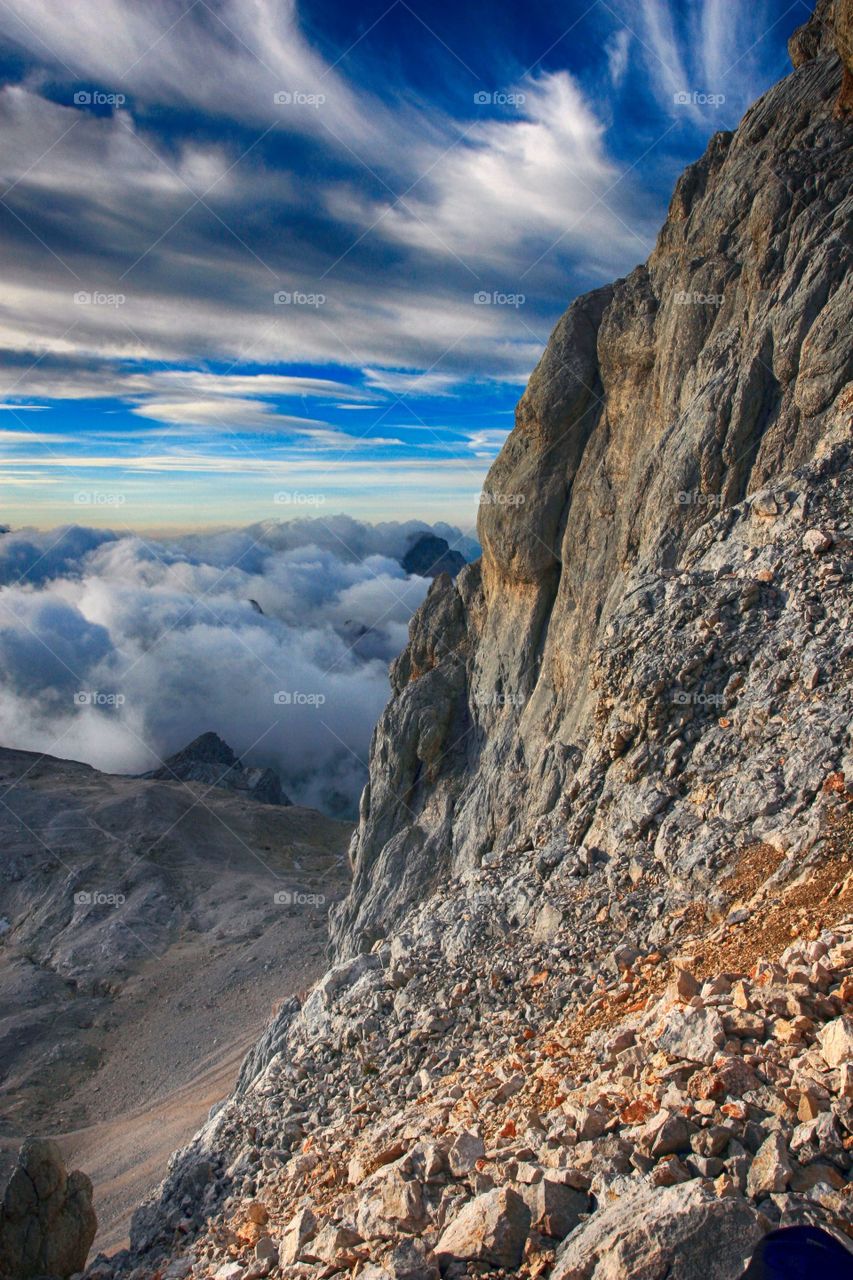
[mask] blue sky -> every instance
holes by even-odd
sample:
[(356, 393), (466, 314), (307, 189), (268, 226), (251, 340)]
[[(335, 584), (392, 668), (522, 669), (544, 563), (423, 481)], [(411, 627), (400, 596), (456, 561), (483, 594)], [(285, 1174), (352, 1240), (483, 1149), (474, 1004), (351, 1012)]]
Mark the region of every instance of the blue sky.
[(482, 478), (512, 423), (513, 407), (556, 319), (574, 295), (631, 270), (650, 250), (676, 177), (716, 129), (734, 127), (748, 104), (789, 68), (784, 42), (811, 10), (802, 0), (529, 0), (523, 5), (372, 0), (355, 7), (335, 0), (89, 0), (5, 0), (0, 9), (0, 125), (3, 135), (0, 216), (5, 285), (0, 305), (0, 473), (5, 523), (49, 527), (70, 522), (148, 530), (230, 525), (326, 510), (372, 519), (413, 517), (473, 525)]

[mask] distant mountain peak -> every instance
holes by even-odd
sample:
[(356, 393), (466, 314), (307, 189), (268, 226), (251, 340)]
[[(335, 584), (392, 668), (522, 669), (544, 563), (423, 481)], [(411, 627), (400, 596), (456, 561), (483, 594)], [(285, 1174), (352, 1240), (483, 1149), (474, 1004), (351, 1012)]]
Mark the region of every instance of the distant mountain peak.
[(212, 731), (207, 731), (197, 737), (185, 747), (167, 759), (164, 763), (168, 766), (178, 765), (185, 761), (193, 761), (209, 763), (221, 763), (225, 765), (232, 765), (238, 762), (238, 758), (230, 746), (216, 733)]
[(441, 573), (448, 573), (454, 579), (467, 562), (460, 552), (451, 549), (446, 539), (429, 532), (425, 532), (415, 536), (400, 564), (407, 573), (425, 577), (437, 578)]
[(215, 732), (207, 731), (165, 760), (159, 769), (144, 774), (146, 778), (167, 781), (195, 782), (232, 791), (245, 792), (262, 803), (287, 806), (292, 803), (283, 790), (277, 773), (270, 768), (246, 767), (228, 744)]

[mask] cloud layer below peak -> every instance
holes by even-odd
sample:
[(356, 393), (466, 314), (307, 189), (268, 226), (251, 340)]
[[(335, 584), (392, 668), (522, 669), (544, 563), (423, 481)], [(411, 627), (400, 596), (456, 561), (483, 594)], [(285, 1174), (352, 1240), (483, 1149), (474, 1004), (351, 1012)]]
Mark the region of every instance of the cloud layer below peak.
[[(206, 730), (215, 730), (249, 763), (275, 766), (292, 798), (338, 814), (353, 814), (365, 776), (370, 733), (388, 696), (388, 663), (404, 647), (410, 616), (426, 594), (428, 580), (407, 576), (399, 563), (414, 538), (431, 529), (421, 521), (367, 525), (347, 517), (302, 518), (164, 543), (77, 527), (37, 534), (25, 531), (0, 536), (0, 743), (84, 761), (108, 772), (143, 772)], [(477, 545), (446, 525), (434, 529), (473, 556)]]

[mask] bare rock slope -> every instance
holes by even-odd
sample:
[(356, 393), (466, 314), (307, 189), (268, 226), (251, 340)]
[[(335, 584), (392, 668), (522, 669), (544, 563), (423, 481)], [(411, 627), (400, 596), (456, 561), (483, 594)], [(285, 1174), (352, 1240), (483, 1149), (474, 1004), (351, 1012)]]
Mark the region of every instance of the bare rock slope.
[[(818, 524), (803, 530), (797, 498), (764, 545), (781, 592), (819, 608), (824, 657), (817, 682), (806, 652), (806, 679), (785, 680), (779, 663), (763, 662), (755, 677), (756, 750), (769, 766), (798, 755), (797, 741), (779, 742), (787, 721), (803, 731), (802, 758), (819, 782), (790, 807), (803, 823), (797, 843), (747, 832), (717, 850), (713, 876), (678, 875), (655, 851), (665, 806), (629, 776), (612, 793), (629, 820), (622, 852), (535, 836), (485, 857), (476, 873), (455, 878), (408, 910), (391, 937), (333, 967), (303, 1001), (289, 1000), (245, 1062), (236, 1093), (177, 1157), (158, 1195), (135, 1214), (130, 1253), (94, 1268), (93, 1278), (163, 1267), (167, 1275), (242, 1280), (364, 1274), (371, 1280), (436, 1280), (472, 1271), (573, 1280), (655, 1280), (662, 1275), (738, 1280), (751, 1248), (773, 1227), (812, 1224), (853, 1243), (853, 812), (848, 719), (838, 729), (844, 762), (836, 769), (834, 734), (845, 677), (849, 691), (850, 548), (848, 541), (853, 475), (845, 449), (798, 477)], [(651, 654), (671, 630), (678, 647), (696, 584), (668, 580), (659, 618), (637, 614)], [(708, 754), (708, 774), (693, 787), (700, 809), (715, 795), (753, 807), (736, 771), (721, 776), (722, 755)], [(725, 551), (733, 568), (701, 578), (730, 597), (744, 547), (736, 535)], [(832, 560), (813, 551), (812, 529), (834, 538)], [(707, 732), (730, 736), (737, 717), (714, 713), (714, 728)], [(740, 504), (734, 529), (753, 528), (750, 505)], [(756, 631), (778, 633), (772, 616), (759, 612)], [(788, 820), (769, 803), (767, 818)]]
[(853, 347), (851, 127), (839, 103), (847, 0), (824, 3), (795, 43), (796, 70), (752, 108), (735, 134), (719, 134), (680, 181), (654, 254), (628, 278), (577, 300), (560, 322), (519, 406), (516, 427), (488, 477), (480, 527), (483, 561), (436, 580), (392, 672), (392, 698), (376, 730), (353, 854), (354, 887), (333, 916), (334, 965), (304, 999), (288, 1000), (244, 1062), (236, 1092), (171, 1163), (160, 1191), (135, 1214), (129, 1252), (96, 1262), (91, 1275), (235, 1280), (356, 1275), (368, 1280), (435, 1280), (475, 1273), (577, 1280), (738, 1280), (750, 1249), (776, 1226), (820, 1225), (848, 1252), (853, 1234), (853, 837), (850, 676)]
[[(21, 1137), (34, 1133), (55, 1137), (95, 1180), (103, 1243), (118, 1243), (126, 1236), (130, 1207), (157, 1182), (162, 1163), (176, 1142), (185, 1141), (205, 1117), (208, 1085), (220, 1099), (232, 1086), (240, 1059), (280, 998), (309, 986), (322, 970), (328, 905), (345, 891), (348, 878), (344, 854), (350, 827), (304, 808), (261, 803), (246, 791), (229, 792), (207, 782), (148, 780), (102, 774), (86, 765), (18, 751), (0, 750), (0, 839), (4, 852), (0, 885), (0, 1038), (3, 1165), (8, 1172)], [(310, 905), (293, 902), (298, 893), (311, 895)]]
[[(821, 639), (817, 606), (783, 589), (776, 575), (787, 568), (767, 548), (791, 517), (808, 532), (812, 495), (785, 478), (849, 436), (853, 404), (853, 272), (853, 165), (850, 124), (832, 117), (842, 66), (822, 25), (814, 56), (755, 104), (735, 134), (718, 134), (680, 180), (653, 255), (626, 279), (578, 299), (561, 319), (518, 407), (516, 425), (486, 481), (479, 533), (485, 554), (452, 583), (441, 577), (414, 621), (408, 648), (392, 671), (393, 695), (376, 732), (370, 777), (353, 846), (354, 890), (335, 924), (341, 954), (369, 948), (417, 898), (450, 875), (475, 873), (482, 859), (535, 836), (624, 857), (626, 837), (679, 872), (713, 880), (715, 857), (774, 823), (791, 843), (822, 780), (807, 744), (814, 732), (825, 739), (825, 763), (839, 768), (845, 739), (829, 687), (820, 697), (830, 725), (814, 725), (786, 766), (763, 758), (757, 726), (740, 723), (755, 700), (770, 726), (760, 736), (798, 737), (776, 714), (785, 689), (760, 693), (755, 683), (770, 663), (795, 680), (795, 663), (840, 647)], [(711, 776), (720, 793), (696, 804), (696, 782)], [(797, 589), (807, 593), (820, 571), (811, 557)], [(807, 700), (794, 696), (792, 714), (808, 719)], [(722, 777), (735, 780), (722, 813)], [(733, 714), (729, 730), (720, 730), (718, 710)], [(659, 623), (668, 608), (678, 633)]]

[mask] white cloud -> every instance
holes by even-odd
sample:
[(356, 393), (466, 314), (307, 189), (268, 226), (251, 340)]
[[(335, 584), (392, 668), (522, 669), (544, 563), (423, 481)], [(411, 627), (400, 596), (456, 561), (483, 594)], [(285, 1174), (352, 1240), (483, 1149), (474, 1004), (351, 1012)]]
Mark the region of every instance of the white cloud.
[(451, 394), (453, 389), (458, 387), (461, 381), (458, 376), (441, 373), (369, 368), (362, 370), (367, 387), (384, 390), (400, 396), (417, 395), (427, 395), (431, 396)]
[(615, 87), (619, 87), (623, 82), (628, 69), (630, 50), (631, 37), (630, 33), (626, 28), (622, 28), (611, 35), (608, 39), (605, 47), (608, 60), (608, 69), (611, 82)]
[(489, 120), (476, 124), (405, 201), (392, 208), (381, 224), (383, 232), (433, 253), (455, 254), (481, 271), (485, 262), (510, 272), (509, 278), (491, 281), (492, 288), (510, 290), (517, 282), (519, 264), (527, 266), (519, 246), (541, 244), (543, 237), (561, 238), (569, 248), (606, 236), (614, 244), (643, 243), (612, 208), (606, 191), (616, 182), (617, 170), (605, 151), (604, 127), (567, 71), (526, 79), (514, 89), (525, 97), (517, 118)]
[[(330, 379), (256, 380), (243, 369), (266, 364), (367, 367), (375, 389), (402, 392), (413, 379), (404, 370), (430, 370), (414, 390), (439, 395), (473, 375), (516, 383), (528, 375), (559, 306), (572, 291), (630, 269), (650, 246), (657, 216), (639, 197), (643, 173), (619, 171), (609, 151), (605, 116), (567, 71), (525, 77), (515, 88), (526, 100), (503, 117), (471, 106), (464, 121), (404, 94), (390, 108), (365, 85), (347, 81), (345, 58), (332, 68), (301, 30), (295, 0), (219, 0), (215, 6), (176, 0), (6, 0), (0, 7), (0, 35), (39, 64), (0, 93), (8, 218), (4, 218), (4, 297), (0, 304), (0, 346), (40, 363), (6, 375), (2, 397), (126, 396), (150, 422), (185, 399), (209, 417), (219, 395), (248, 401), (239, 411), (259, 430), (271, 413), (251, 401), (292, 394), (349, 401), (353, 390)], [(664, 112), (708, 131), (724, 123), (723, 115), (696, 104), (676, 109), (672, 95), (683, 90), (725, 94), (728, 124), (761, 79), (762, 36), (773, 23), (768, 1), (699, 0), (686, 11), (669, 0), (611, 0), (620, 22), (605, 47), (612, 83), (622, 83), (639, 63)], [(222, 360), (242, 366), (234, 375), (174, 372), (127, 375), (128, 362), (199, 365)], [(110, 116), (73, 102), (73, 90), (85, 84), (128, 97)], [(529, 293), (527, 311), (472, 305), (479, 289)], [(275, 291), (315, 287), (327, 297), (321, 308), (274, 306)], [(316, 148), (317, 170), (307, 182), (292, 146), (267, 145), (268, 138)], [(216, 142), (178, 123), (183, 107), (208, 116)], [(324, 94), (319, 108), (273, 102), (277, 90)], [(125, 296), (116, 307), (75, 304), (74, 294), (100, 290)], [(534, 263), (536, 290), (523, 285)]]
[[(0, 657), (5, 675), (0, 698), (0, 737), (6, 745), (76, 757), (112, 772), (145, 770), (204, 730), (214, 729), (251, 762), (277, 767), (294, 799), (352, 812), (363, 781), (370, 734), (388, 693), (387, 663), (403, 646), (409, 618), (424, 596), (428, 582), (405, 576), (398, 562), (413, 536), (429, 527), (417, 521), (371, 526), (343, 517), (261, 525), (167, 543), (82, 529), (4, 535), (0, 546), (0, 602)], [(275, 704), (278, 690), (323, 695), (323, 704)], [(80, 705), (74, 694), (93, 691), (122, 696), (113, 706)], [(438, 525), (436, 531), (473, 549), (457, 532)], [(251, 599), (261, 604), (263, 616), (252, 610)]]
[(131, 375), (124, 380), (123, 385), (128, 391), (151, 392), (165, 391), (198, 394), (277, 396), (307, 396), (324, 398), (350, 396), (356, 399), (364, 394), (358, 389), (344, 382), (318, 378), (268, 374), (217, 374), (200, 371), (167, 370), (148, 374)]
[[(696, 124), (707, 125), (710, 119), (733, 126), (766, 82), (767, 70), (763, 65), (767, 38), (781, 17), (776, 6), (764, 0), (754, 0), (747, 4), (732, 4), (730, 0), (698, 0), (683, 13), (666, 0), (619, 1), (627, 27), (635, 29), (639, 50), (665, 110), (680, 119), (687, 113)], [(674, 103), (675, 94), (689, 94), (689, 103)], [(724, 99), (718, 104), (703, 101), (709, 97)]]
[(329, 424), (320, 420), (306, 419), (277, 413), (274, 406), (258, 400), (236, 396), (222, 396), (203, 399), (188, 398), (172, 400), (153, 398), (133, 408), (132, 412), (138, 416), (169, 424), (221, 428), (225, 430), (250, 430), (309, 433), (313, 430), (329, 428)]
[(0, 428), (0, 444), (15, 445), (30, 445), (38, 443), (61, 444), (68, 444), (76, 441), (76, 437), (64, 434), (32, 431), (25, 428), (20, 430)]
[[(391, 114), (363, 88), (349, 90), (304, 44), (292, 5), (256, 0), (220, 9), (237, 40), (201, 6), (164, 35), (150, 59), (144, 52), (182, 11), (168, 0), (145, 7), (107, 0), (98, 14), (87, 0), (61, 11), (46, 0), (0, 6), (0, 29), (57, 67), (129, 94), (128, 102), (108, 117), (42, 97), (37, 76), (0, 91), (0, 109), (17, 238), (0, 310), (0, 344), (13, 351), (67, 358), (79, 367), (51, 383), (47, 370), (35, 370), (15, 391), (63, 395), (75, 378), (81, 391), (92, 388), (92, 360), (301, 362), (450, 368), (524, 379), (532, 362), (514, 317), (499, 308), (472, 315), (471, 298), (480, 285), (501, 289), (554, 240), (595, 260), (602, 253), (602, 222), (613, 267), (637, 257), (639, 242), (598, 200), (615, 175), (594, 112), (568, 74), (526, 81), (524, 114), (517, 118), (477, 120), (462, 139), (463, 127), (434, 108), (410, 103)], [(329, 160), (328, 175), (309, 184), (258, 146), (243, 159), (244, 143), (160, 137), (140, 107), (183, 101), (188, 95), (198, 108), (241, 121), (254, 112), (264, 127), (306, 129), (319, 139)], [(277, 115), (264, 83), (267, 74), (239, 40), (291, 78), (301, 72), (307, 89), (320, 77), (341, 110)], [(327, 298), (322, 308), (273, 306), (275, 291), (319, 289)], [(387, 173), (394, 191), (410, 192), (398, 206), (377, 205), (367, 170)], [(390, 251), (396, 258), (405, 243), (415, 270), (377, 272), (373, 262)], [(79, 305), (74, 295), (99, 291), (124, 297), (117, 307)], [(319, 206), (335, 224), (327, 242), (312, 232)]]
[[(362, 393), (344, 383), (330, 380), (264, 374), (252, 375), (221, 375), (199, 372), (168, 371), (145, 375), (135, 375), (112, 387), (112, 395), (150, 393), (130, 410), (136, 416), (174, 426), (208, 428), (217, 433), (256, 432), (280, 436), (306, 437), (319, 447), (351, 448), (360, 442), (360, 437), (350, 436), (327, 421), (283, 413), (270, 401), (254, 397), (273, 396), (328, 397), (333, 395), (350, 394), (357, 398)], [(386, 445), (400, 441), (371, 437), (371, 445)]]
[(485, 457), (496, 456), (503, 445), (509, 433), (507, 429), (501, 429), (486, 428), (476, 432), (467, 433), (467, 444), (477, 457)]
[(59, 8), (50, 0), (7, 0), (0, 9), (0, 30), (8, 42), (32, 53), (57, 72), (65, 72), (78, 85), (90, 79), (92, 88), (177, 107), (191, 106), (218, 116), (267, 124), (274, 119), (283, 130), (318, 131), (317, 110), (293, 106), (274, 108), (273, 94), (282, 91), (325, 94), (324, 110), (331, 120), (360, 135), (371, 133), (369, 120), (362, 121), (358, 102), (342, 78), (332, 72), (301, 35), (293, 0), (225, 0), (215, 6), (170, 0), (141, 4), (128, 0), (73, 0)]
[(656, 80), (663, 83), (669, 93), (689, 88), (690, 81), (676, 34), (672, 10), (667, 0), (640, 0), (638, 13), (645, 38), (641, 43), (647, 54), (647, 60), (653, 71)]

